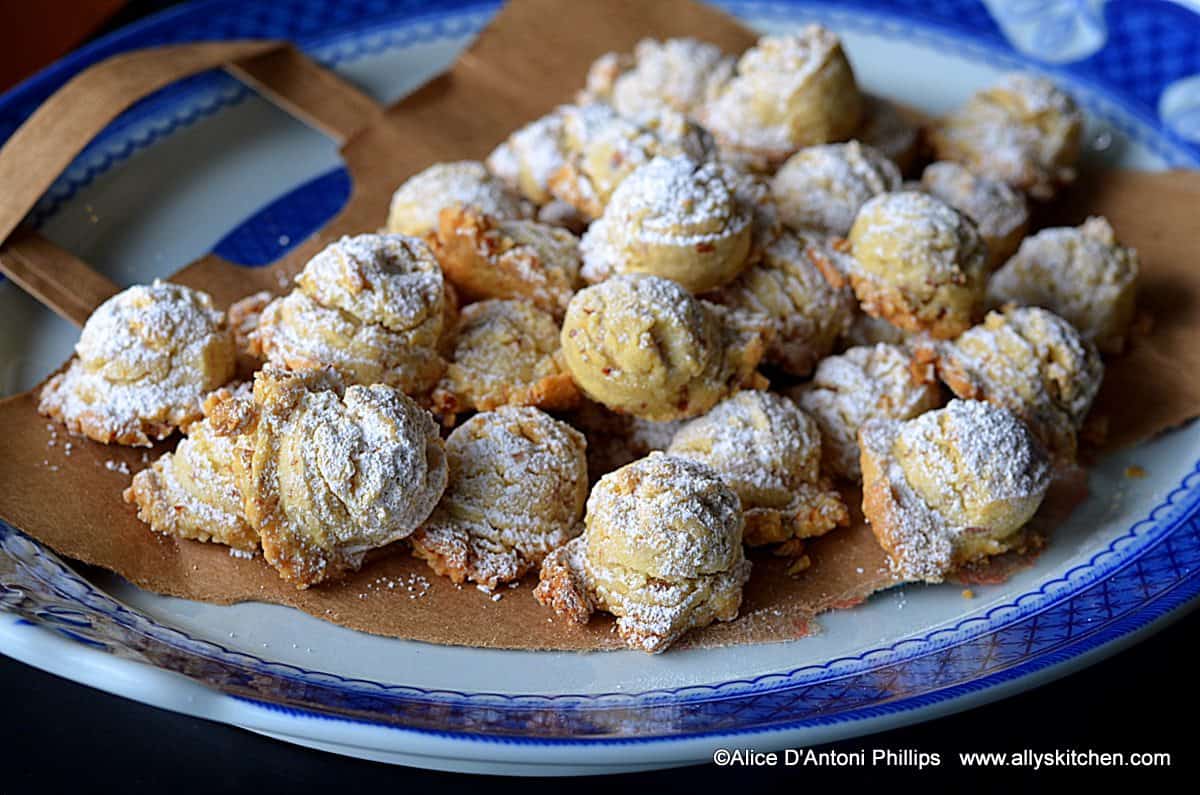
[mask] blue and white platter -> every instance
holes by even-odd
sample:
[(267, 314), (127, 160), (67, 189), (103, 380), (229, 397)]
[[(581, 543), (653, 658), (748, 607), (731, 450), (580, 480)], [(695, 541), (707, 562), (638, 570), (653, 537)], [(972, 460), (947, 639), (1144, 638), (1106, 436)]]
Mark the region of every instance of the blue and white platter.
[[(444, 647), (363, 635), (272, 604), (213, 606), (153, 595), (100, 571), (74, 567), (8, 525), (0, 524), (0, 652), (67, 678), (157, 706), (244, 727), (292, 742), (354, 756), (439, 769), (548, 774), (644, 769), (704, 761), (719, 747), (789, 748), (860, 735), (961, 710), (1046, 682), (1131, 644), (1197, 603), (1200, 591), (1200, 424), (1194, 423), (1106, 460), (1089, 474), (1091, 494), (1034, 565), (1002, 584), (979, 586), (969, 601), (956, 586), (908, 587), (878, 594), (861, 607), (825, 616), (817, 636), (786, 643), (677, 651), (651, 658), (637, 652), (575, 653), (521, 652)], [(817, 20), (840, 32), (866, 89), (933, 113), (948, 109), (1007, 69), (1032, 68), (1050, 74), (1072, 91), (1089, 113), (1087, 167), (1196, 167), (1200, 162), (1200, 17), (1193, 6), (1161, 0), (855, 0), (839, 3), (733, 1), (722, 5), (761, 31), (780, 31)], [(223, 75), (207, 74), (176, 85), (134, 106), (86, 150), (45, 196), (30, 219), (47, 235), (125, 284), (165, 275), (210, 250), (250, 267), (272, 261), (335, 213), (351, 189), (334, 146)], [(447, 65), (497, 9), (490, 3), (353, 0), (201, 0), (148, 19), (85, 47), (0, 98), (0, 141), (73, 73), (115, 52), (177, 40), (286, 37), (381, 100), (392, 102)], [(69, 356), (77, 331), (6, 282), (0, 284), (0, 393), (28, 389)], [(1133, 463), (1148, 471), (1142, 480), (1124, 476)]]

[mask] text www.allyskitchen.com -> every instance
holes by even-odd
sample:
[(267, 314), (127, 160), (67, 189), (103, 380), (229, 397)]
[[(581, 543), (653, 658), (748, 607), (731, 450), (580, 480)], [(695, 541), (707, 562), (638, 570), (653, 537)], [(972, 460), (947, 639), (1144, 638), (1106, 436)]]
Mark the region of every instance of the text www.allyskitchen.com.
[(786, 749), (782, 751), (763, 751), (746, 748), (721, 748), (714, 751), (712, 760), (718, 767), (881, 767), (917, 769), (940, 768), (950, 759), (955, 757), (962, 768), (1003, 767), (1037, 770), (1055, 768), (1169, 767), (1172, 763), (1171, 753), (1163, 752), (1114, 752), (1070, 749), (1002, 751), (981, 751), (959, 752), (953, 755), (915, 749), (860, 749), (848, 751), (805, 749)]

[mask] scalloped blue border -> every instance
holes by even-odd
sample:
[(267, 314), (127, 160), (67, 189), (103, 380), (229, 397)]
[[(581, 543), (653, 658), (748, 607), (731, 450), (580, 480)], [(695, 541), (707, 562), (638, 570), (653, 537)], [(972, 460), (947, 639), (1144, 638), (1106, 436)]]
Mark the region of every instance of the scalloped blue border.
[[(29, 595), (7, 579), (0, 581), (0, 603), (25, 615), (35, 624), (52, 627), (73, 640), (115, 651), (104, 633), (94, 634), (99, 616), (143, 639), (155, 653), (148, 661), (162, 665), (154, 656), (205, 664), (186, 673), (241, 700), (276, 711), (493, 742), (525, 742), (562, 744), (631, 743), (777, 731), (847, 722), (922, 708), (1031, 674), (1117, 640), (1200, 596), (1200, 464), (1198, 460), (1189, 474), (1142, 520), (1079, 566), (1004, 605), (917, 638), (785, 672), (714, 684), (628, 693), (535, 695), (431, 690), (346, 677), (267, 660), (204, 640), (158, 623), (112, 599), (77, 575), (50, 552), (0, 521), (0, 549), (30, 565), (26, 572), (58, 595), (60, 603), (30, 611), (18, 605)], [(1071, 613), (1076, 603), (1130, 571), (1162, 559), (1174, 562), (1154, 597), (1129, 603), (1128, 607), (1050, 649), (979, 672), (936, 669), (952, 681), (942, 682), (923, 673), (913, 678), (921, 684), (861, 707), (832, 708), (857, 681), (943, 659), (979, 640), (1017, 631), (1057, 613)], [(513, 732), (548, 722), (556, 732), (636, 731), (636, 735), (597, 738), (513, 736)], [(718, 724), (655, 735), (646, 728), (675, 725), (683, 708), (690, 723), (709, 717)], [(750, 724), (732, 710), (752, 701), (754, 712), (787, 718)], [(808, 696), (832, 683), (843, 689), (842, 697)], [(397, 717), (426, 722), (432, 717), (442, 728), (397, 722)], [(1190, 556), (1181, 563), (1171, 541), (1178, 541)], [(446, 723), (474, 727), (453, 731)], [(734, 716), (737, 725), (720, 725)]]
[[(156, 663), (214, 685), (238, 699), (275, 711), (415, 730), (443, 736), (495, 742), (574, 745), (655, 742), (711, 735), (771, 731), (858, 720), (910, 711), (1033, 674), (1120, 639), (1193, 600), (1200, 591), (1200, 522), (1200, 463), (1149, 516), (1084, 564), (1010, 603), (944, 628), (882, 648), (786, 672), (710, 685), (636, 693), (541, 696), (437, 691), (351, 679), (268, 661), (195, 638), (152, 621), (107, 597), (10, 526), (0, 523), (0, 544), (24, 543), (37, 563), (21, 572), (28, 576), (39, 568), (57, 603), (28, 611), (30, 620), (82, 643), (135, 657), (147, 650), (133, 647), (115, 648), (106, 632), (125, 631), (171, 659)], [(850, 704), (853, 681), (891, 669), (913, 669), (918, 680), (927, 685), (940, 681), (921, 666), (939, 660), (945, 675), (947, 659), (976, 641), (999, 639), (1006, 630), (1037, 625), (1103, 591), (1106, 606), (1115, 598), (1105, 590), (1129, 572), (1165, 563), (1172, 565), (1141, 576), (1140, 587), (1161, 586), (1152, 596), (1134, 602), (1050, 649), (922, 691), (897, 689), (868, 705), (830, 710), (829, 704)], [(942, 0), (919, 29), (906, 19), (886, 12), (875, 21), (875, 32), (893, 31), (902, 22), (907, 32), (941, 46), (952, 44), (987, 62), (1009, 67), (1026, 61), (1005, 51), (996, 35), (967, 28), (946, 8), (974, 4)], [(1090, 75), (1067, 67), (1046, 70), (1069, 78), (1074, 87), (1083, 86), (1104, 116), (1115, 122), (1128, 114), (1137, 124), (1127, 131), (1146, 144), (1163, 135), (1146, 103), (1126, 97), (1115, 103)], [(793, 4), (737, 1), (723, 4), (744, 14), (798, 16)], [(637, 711), (638, 738), (549, 737), (547, 732), (569, 730), (572, 735), (603, 733), (631, 723), (630, 709)], [(25, 613), (29, 593), (6, 582), (0, 589), (0, 605)], [(804, 13), (844, 14), (846, 7), (878, 13), (880, 3), (852, 2), (839, 7), (809, 4)], [(1200, 162), (1193, 152), (1172, 139), (1158, 148), (1170, 162)], [(27, 92), (37, 79), (0, 99), (0, 118), (16, 93)], [(271, 7), (324, 7), (322, 2), (265, 3)], [(58, 77), (84, 66), (69, 59), (56, 67)], [(213, 0), (199, 4), (207, 9), (227, 10), (237, 3)], [(125, 32), (126, 47), (152, 43), (153, 37), (140, 39)], [(157, 101), (178, 107), (181, 95), (162, 96)], [(215, 667), (197, 671), (191, 668), (198, 661)], [(671, 734), (643, 733), (654, 725)], [(841, 694), (820, 691), (835, 682)], [(333, 37), (352, 42), (355, 34), (338, 34)], [(602, 719), (614, 716), (621, 723), (608, 725)], [(371, 6), (370, 0), (342, 6)], [(775, 721), (747, 716), (774, 715)], [(681, 706), (692, 712), (683, 721)], [(97, 617), (109, 622), (98, 630)], [(464, 4), (438, 3), (446, 9)], [(1181, 568), (1177, 558), (1190, 555)]]

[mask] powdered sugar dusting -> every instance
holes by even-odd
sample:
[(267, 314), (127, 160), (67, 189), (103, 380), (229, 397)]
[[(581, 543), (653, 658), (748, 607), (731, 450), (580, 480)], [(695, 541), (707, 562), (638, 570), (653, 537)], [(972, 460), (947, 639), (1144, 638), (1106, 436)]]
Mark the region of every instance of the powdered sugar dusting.
[(620, 195), (624, 199), (621, 209), (631, 217), (641, 217), (640, 237), (648, 242), (669, 242), (676, 245), (695, 245), (734, 235), (746, 227), (750, 220), (748, 214), (739, 211), (730, 188), (723, 179), (720, 167), (712, 163), (700, 164), (685, 157), (664, 158), (658, 157), (630, 177), (614, 197)]
[[(911, 464), (931, 474), (939, 494), (946, 496), (965, 514), (969, 512), (964, 503), (962, 483), (968, 480), (977, 485), (989, 500), (998, 501), (1024, 498), (1045, 489), (1050, 476), (1049, 465), (1023, 425), (1011, 412), (981, 401), (952, 400), (943, 410), (922, 415), (901, 425), (896, 441), (919, 456)], [(952, 448), (954, 456), (947, 456), (947, 445)]]
[(465, 577), (489, 588), (518, 579), (548, 553), (579, 533), (586, 494), (587, 476), (584, 439), (578, 431), (532, 407), (504, 407), (496, 411), (477, 414), (447, 438), (447, 454), (451, 475), (447, 490), (432, 517), (414, 537), (414, 545), (422, 557), (437, 556), (434, 569), (445, 569), (456, 578)]
[(894, 245), (897, 240), (912, 241), (930, 255), (921, 259), (930, 269), (930, 277), (938, 282), (951, 281), (961, 272), (960, 263), (966, 253), (979, 247), (978, 235), (970, 224), (966, 223), (957, 211), (939, 199), (919, 191), (904, 191), (880, 194), (866, 202), (858, 215), (851, 234), (855, 259), (886, 263), (909, 252)]
[(1074, 450), (1073, 434), (1081, 427), (1100, 386), (1104, 370), (1099, 354), (1069, 323), (1050, 312), (1036, 307), (1016, 307), (989, 314), (984, 323), (966, 331), (956, 341), (940, 345), (938, 367), (944, 378), (961, 397), (975, 397), (1002, 405), (1021, 416), (1054, 452), (1071, 457)]
[(296, 282), (311, 298), (325, 306), (346, 311), (363, 322), (377, 324), (393, 332), (404, 334), (421, 332), (423, 326), (433, 326), (421, 336), (421, 342), (432, 345), (441, 330), (443, 306), (443, 276), (437, 261), (427, 245), (418, 239), (402, 235), (363, 234), (354, 236), (344, 236), (327, 246), (307, 263)]
[(988, 302), (997, 306), (1008, 302), (1045, 307), (1071, 322), (1085, 338), (1094, 341), (1102, 351), (1120, 350), (1131, 314), (1133, 293), (1140, 268), (1137, 251), (1116, 244), (1112, 228), (1104, 218), (1090, 218), (1080, 227), (1046, 228), (1022, 241), (1017, 253), (989, 280)]
[(432, 416), (397, 390), (382, 385), (352, 386), (342, 392), (340, 381), (332, 371), (312, 370), (295, 373), (268, 367), (256, 376), (254, 395), (258, 415), (253, 433), (239, 438), (238, 446), (252, 455), (254, 466), (246, 497), (248, 518), (261, 533), (264, 554), (286, 577), (303, 585), (316, 584), (342, 568), (359, 566), (366, 551), (406, 537), (429, 516), (446, 486), (447, 474), (444, 447)]
[(1077, 109), (1073, 100), (1050, 80), (1035, 74), (1018, 72), (1004, 75), (993, 89), (1009, 93), (1020, 100), (1029, 115), (1036, 115), (1052, 111), (1060, 113), (1076, 113)]
[(712, 163), (701, 164), (687, 157), (657, 157), (629, 176), (616, 190), (604, 214), (584, 235), (581, 246), (584, 263), (582, 274), (590, 281), (600, 281), (614, 270), (621, 270), (643, 245), (651, 245), (710, 250), (720, 243), (744, 233), (751, 221), (750, 211), (738, 202), (719, 165)]
[(667, 110), (635, 122), (620, 115), (607, 104), (595, 103), (581, 106), (563, 106), (560, 110), (563, 120), (563, 145), (567, 155), (565, 164), (555, 175), (550, 189), (554, 196), (574, 206), (590, 218), (600, 216), (616, 188), (639, 167), (658, 155), (668, 156), (683, 155), (699, 160), (706, 159), (712, 152), (712, 138), (698, 126), (679, 113)]
[(840, 49), (840, 42), (834, 33), (817, 25), (808, 25), (796, 34), (763, 37), (738, 60), (735, 75), (723, 85), (717, 96), (703, 109), (701, 120), (720, 137), (740, 147), (755, 149), (790, 151), (794, 146), (788, 124), (755, 124), (756, 119), (747, 116), (746, 110), (759, 104), (775, 107), (775, 114), (786, 116), (786, 109), (796, 96), (812, 83), (817, 72), (828, 64)]
[(831, 144), (808, 147), (799, 151), (786, 162), (772, 180), (772, 192), (778, 204), (782, 221), (796, 230), (811, 230), (821, 234), (843, 236), (848, 233), (861, 206), (875, 195), (900, 189), (902, 179), (899, 169), (889, 160), (873, 148), (852, 141), (844, 144)]
[(896, 571), (902, 576), (939, 582), (952, 567), (959, 547), (980, 533), (1001, 537), (1017, 528), (1009, 525), (1018, 516), (990, 515), (996, 526), (980, 526), (974, 518), (983, 505), (1023, 504), (1031, 513), (1050, 485), (1051, 469), (1048, 461), (1023, 424), (1010, 412), (983, 402), (954, 400), (945, 408), (902, 423), (890, 420), (873, 420), (864, 425), (860, 436), (866, 456), (878, 461), (894, 504), (887, 516), (873, 517), (887, 526), (875, 530), (884, 536)]
[(1028, 220), (1028, 207), (1024, 196), (1003, 182), (974, 174), (959, 164), (945, 161), (928, 165), (922, 175), (922, 187), (974, 221), (986, 238), (1003, 238), (1024, 225)]
[(440, 209), (458, 204), (472, 206), (489, 215), (499, 218), (521, 217), (527, 214), (517, 197), (509, 192), (502, 183), (491, 176), (483, 164), (475, 161), (435, 164), (407, 180), (393, 195), (389, 211), (388, 230), (395, 233), (420, 236), (436, 228)]
[(981, 301), (987, 272), (986, 247), (974, 224), (941, 200), (920, 191), (879, 194), (864, 204), (854, 222), (849, 237), (853, 255), (850, 276), (861, 304), (868, 313), (885, 318), (911, 331), (923, 329), (940, 338), (951, 338), (967, 328)]
[(1074, 178), (1083, 118), (1073, 100), (1050, 81), (1039, 76), (1027, 74), (1009, 74), (995, 85), (972, 96), (963, 107), (951, 114), (933, 132), (933, 143), (940, 158), (960, 161), (975, 171), (993, 176), (1042, 199), (1051, 198), (1056, 187)]
[(412, 573), (406, 575), (394, 577), (390, 576), (379, 576), (365, 584), (366, 593), (361, 596), (378, 594), (390, 597), (405, 595), (411, 600), (421, 599), (430, 590), (431, 584), (427, 577), (420, 574)]
[(376, 386), (350, 386), (339, 405), (335, 392), (317, 392), (306, 396), (295, 431), (313, 443), (307, 446), (313, 474), (320, 473), (324, 485), (346, 509), (352, 521), (370, 536), (381, 532), (389, 542), (410, 533), (429, 513), (444, 484), (442, 449), (432, 417), (394, 389)]
[(940, 401), (940, 393), (932, 378), (925, 380), (914, 378), (912, 356), (901, 347), (882, 343), (873, 346), (852, 348), (840, 355), (823, 359), (818, 366), (811, 384), (799, 390), (797, 396), (801, 404), (816, 420), (822, 431), (826, 459), (834, 472), (851, 479), (860, 477), (858, 431), (872, 418), (906, 420), (937, 406)]
[(714, 468), (739, 494), (754, 493), (787, 492), (803, 483), (817, 481), (821, 441), (817, 424), (785, 398), (771, 393), (749, 390), (740, 392), (718, 404), (707, 414), (684, 425), (676, 434), (667, 452), (703, 462)]
[(91, 315), (76, 346), (77, 357), (65, 372), (52, 378), (43, 390), (38, 410), (63, 421), (71, 429), (101, 441), (145, 446), (200, 416), (200, 405), (207, 392), (220, 386), (234, 374), (234, 343), (223, 314), (214, 308), (208, 295), (183, 286), (156, 281), (152, 285), (131, 287), (106, 301)]
[(565, 155), (563, 147), (563, 121), (561, 109), (556, 110), (519, 129), (489, 155), (486, 164), (494, 174), (533, 201), (544, 203), (549, 197), (549, 187), (552, 176), (565, 164)]
[(951, 568), (954, 552), (954, 531), (941, 516), (931, 509), (912, 488), (891, 452), (901, 426), (901, 422), (885, 419), (872, 419), (861, 427), (860, 439), (865, 452), (883, 462), (883, 470), (897, 508), (889, 518), (891, 523), (886, 530), (890, 548), (889, 562), (893, 571), (901, 578), (939, 582)]
[(445, 318), (445, 287), (441, 267), (423, 241), (408, 236), (367, 234), (340, 238), (317, 254), (297, 277), (297, 288), (263, 308), (251, 340), (271, 362), (293, 368), (333, 366), (349, 381), (364, 383), (387, 383), (414, 394), (427, 391), (442, 373), (444, 364), (435, 348), (441, 342)]
[(670, 579), (691, 578), (726, 570), (739, 556), (743, 523), (739, 499), (709, 466), (659, 452), (651, 455), (602, 478), (593, 489), (587, 504), (587, 521), (590, 555), (595, 563), (606, 560), (638, 571), (646, 576)]
[(605, 609), (617, 617), (616, 629), (628, 645), (649, 652), (660, 652), (688, 630), (735, 617), (741, 601), (741, 590), (752, 568), (742, 552), (740, 503), (710, 468), (694, 462), (657, 453), (604, 477), (595, 487), (588, 504), (588, 531), (547, 558), (535, 597), (581, 622), (593, 608)]
[(690, 38), (676, 38), (663, 41), (644, 39), (635, 46), (632, 68), (617, 76), (607, 98), (621, 114), (637, 118), (666, 107), (684, 113), (692, 113), (710, 96), (714, 88), (728, 79), (733, 70), (733, 59), (725, 56), (716, 46)]

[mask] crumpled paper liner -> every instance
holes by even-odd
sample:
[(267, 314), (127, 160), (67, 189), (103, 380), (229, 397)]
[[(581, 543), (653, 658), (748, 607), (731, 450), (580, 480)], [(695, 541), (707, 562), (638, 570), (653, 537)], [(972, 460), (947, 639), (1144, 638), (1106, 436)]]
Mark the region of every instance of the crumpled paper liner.
[[(375, 634), (445, 644), (524, 649), (594, 650), (620, 647), (610, 619), (599, 615), (585, 627), (569, 626), (533, 600), (530, 580), (493, 598), (469, 585), (457, 587), (402, 551), (385, 550), (345, 581), (298, 592), (261, 560), (232, 558), (224, 547), (162, 537), (151, 533), (120, 496), (129, 479), (121, 464), (135, 472), (170, 444), (149, 452), (104, 446), (71, 437), (36, 413), (36, 392), (0, 401), (0, 517), (69, 558), (105, 568), (152, 592), (220, 604), (252, 600), (288, 605), (343, 626)], [(507, 7), (450, 71), (348, 137), (341, 151), (355, 181), (350, 203), (328, 226), (272, 267), (248, 271), (209, 255), (181, 271), (176, 280), (207, 290), (223, 305), (258, 289), (278, 290), (282, 277), (296, 272), (310, 256), (338, 235), (379, 228), (392, 190), (408, 176), (435, 161), (482, 157), (512, 130), (574, 96), (593, 58), (609, 50), (628, 51), (642, 37), (696, 36), (738, 53), (757, 38), (721, 12), (683, 0), (588, 0), (564, 5), (552, 0), (518, 0)], [(1200, 269), (1194, 262), (1200, 239), (1195, 213), (1200, 204), (1200, 178), (1195, 173), (1091, 173), (1053, 210), (1056, 222), (1079, 223), (1088, 213), (1108, 216), (1124, 242), (1140, 249), (1143, 266), (1140, 310), (1146, 321), (1127, 354), (1111, 360), (1095, 413), (1107, 423), (1107, 435), (1097, 453), (1146, 439), (1200, 414)], [(859, 603), (876, 590), (894, 585), (884, 554), (857, 510), (857, 494), (850, 494), (854, 523), (810, 543), (811, 568), (795, 579), (784, 574), (785, 562), (755, 553), (755, 572), (747, 588), (741, 618), (694, 633), (684, 644), (705, 646), (793, 639), (808, 634), (818, 613)], [(1069, 488), (1048, 502), (1036, 521), (1044, 531), (1063, 519), (1078, 495)], [(323, 114), (322, 91), (295, 75), (306, 105), (351, 130), (348, 110)], [(269, 67), (290, 79), (287, 57)]]

